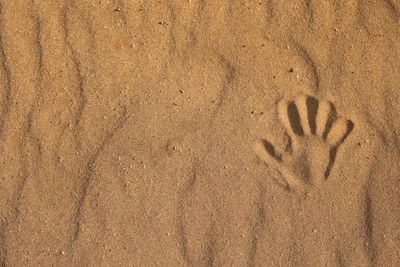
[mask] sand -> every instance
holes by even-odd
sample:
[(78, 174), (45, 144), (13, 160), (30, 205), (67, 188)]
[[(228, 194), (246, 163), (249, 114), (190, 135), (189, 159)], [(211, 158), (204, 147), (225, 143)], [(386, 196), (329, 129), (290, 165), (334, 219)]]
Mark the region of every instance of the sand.
[(209, 1), (205, 0), (165, 1), (107, 0), (1, 0), (0, 5), (0, 179), (0, 266), (400, 266), (400, 59), (400, 1), (394, 0)]

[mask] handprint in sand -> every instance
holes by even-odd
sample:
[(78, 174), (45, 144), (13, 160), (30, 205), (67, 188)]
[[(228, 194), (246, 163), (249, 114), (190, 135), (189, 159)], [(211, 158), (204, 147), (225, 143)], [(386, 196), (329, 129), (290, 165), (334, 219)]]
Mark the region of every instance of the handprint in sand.
[(284, 151), (280, 151), (269, 141), (265, 139), (261, 139), (256, 142), (254, 146), (255, 151), (259, 158), (267, 165), (276, 169), (282, 176), (286, 184), (285, 187), (289, 190), (306, 189), (309, 187), (318, 187), (328, 179), (331, 173), (336, 157), (338, 149), (352, 130), (355, 125), (351, 121), (337, 116), (335, 108), (330, 102), (301, 94), (293, 100), (282, 99), (277, 105), (277, 110), (280, 120), (287, 130), (288, 138), (288, 143)]

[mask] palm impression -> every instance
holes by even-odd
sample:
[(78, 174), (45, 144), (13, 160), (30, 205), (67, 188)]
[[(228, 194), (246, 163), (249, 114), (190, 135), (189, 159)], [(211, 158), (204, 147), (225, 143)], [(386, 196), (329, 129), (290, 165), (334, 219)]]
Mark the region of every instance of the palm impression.
[(316, 186), (321, 184), (328, 179), (334, 164), (339, 146), (341, 145), (352, 130), (354, 125), (351, 121), (337, 116), (335, 108), (330, 102), (301, 94), (293, 100), (281, 100), (277, 105), (277, 109), (280, 120), (287, 130), (288, 138), (288, 143), (286, 149), (282, 152), (278, 151), (272, 143), (265, 139), (261, 139), (256, 142), (254, 148), (256, 153), (261, 160), (267, 165), (274, 168), (281, 173), (286, 185), (284, 187), (290, 190), (302, 186)]

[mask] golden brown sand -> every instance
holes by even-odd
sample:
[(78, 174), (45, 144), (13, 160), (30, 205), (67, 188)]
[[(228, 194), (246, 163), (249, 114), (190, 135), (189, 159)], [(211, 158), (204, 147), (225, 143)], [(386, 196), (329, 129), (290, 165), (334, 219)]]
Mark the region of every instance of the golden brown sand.
[(400, 266), (400, 0), (307, 0), (289, 1), (267, 0), (252, 1), (168, 0), (156, 1), (120, 0), (1, 0), (0, 5), (0, 159), (0, 266)]

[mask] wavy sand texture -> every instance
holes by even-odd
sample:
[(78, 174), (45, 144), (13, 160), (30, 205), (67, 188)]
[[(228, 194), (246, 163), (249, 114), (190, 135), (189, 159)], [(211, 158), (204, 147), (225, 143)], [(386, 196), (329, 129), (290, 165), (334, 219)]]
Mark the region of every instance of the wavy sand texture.
[(0, 5), (0, 266), (397, 266), (400, 261), (400, 183), (399, 179), (400, 79), (400, 4), (397, 0), (279, 1), (275, 0), (243, 1), (224, 0), (220, 1), (198, 0), (181, 1), (75, 0), (1, 0)]

